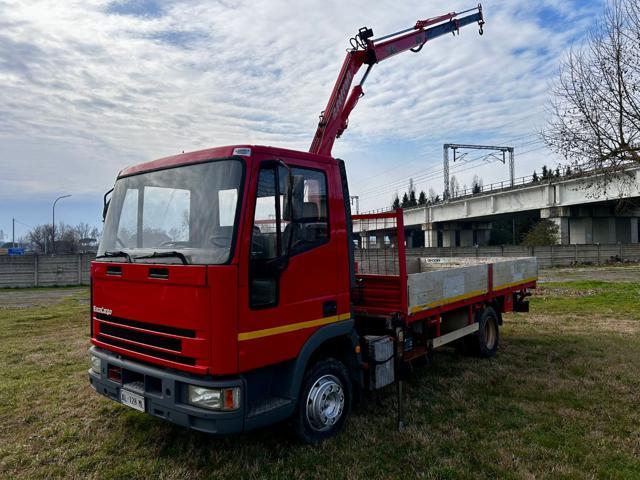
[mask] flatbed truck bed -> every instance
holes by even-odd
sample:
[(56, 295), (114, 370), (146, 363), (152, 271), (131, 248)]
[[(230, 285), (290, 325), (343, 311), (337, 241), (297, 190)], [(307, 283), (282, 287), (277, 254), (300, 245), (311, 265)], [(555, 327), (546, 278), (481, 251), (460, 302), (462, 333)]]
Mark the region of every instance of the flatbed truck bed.
[(477, 332), (480, 326), (476, 315), (487, 307), (493, 308), (502, 324), (502, 314), (514, 311), (528, 311), (528, 290), (536, 287), (538, 271), (537, 258), (406, 257), (402, 210), (391, 212), (353, 216), (354, 232), (368, 238), (369, 232), (382, 230), (396, 240), (381, 248), (371, 248), (367, 241), (356, 253), (356, 284), (353, 291), (354, 313), (361, 331), (366, 331), (368, 324), (389, 326), (392, 320), (401, 325), (410, 341), (403, 350), (405, 360), (412, 360), (433, 349)]

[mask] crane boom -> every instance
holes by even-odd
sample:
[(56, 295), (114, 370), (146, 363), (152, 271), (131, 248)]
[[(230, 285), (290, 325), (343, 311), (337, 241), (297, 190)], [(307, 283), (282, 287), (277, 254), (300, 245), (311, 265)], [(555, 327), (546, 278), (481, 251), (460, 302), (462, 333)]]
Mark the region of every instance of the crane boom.
[[(356, 36), (350, 40), (353, 48), (348, 51), (326, 108), (321, 114), (316, 132), (309, 152), (330, 156), (335, 139), (340, 137), (348, 125), (349, 115), (364, 94), (363, 85), (372, 69), (373, 65), (405, 51), (419, 52), (428, 41), (449, 33), (455, 34), (460, 28), (477, 22), (482, 36), (484, 21), (482, 5), (459, 13), (454, 12), (424, 20), (418, 20), (413, 27), (373, 40), (373, 31), (368, 28), (361, 28)], [(350, 89), (355, 76), (364, 64), (369, 65), (359, 84)]]

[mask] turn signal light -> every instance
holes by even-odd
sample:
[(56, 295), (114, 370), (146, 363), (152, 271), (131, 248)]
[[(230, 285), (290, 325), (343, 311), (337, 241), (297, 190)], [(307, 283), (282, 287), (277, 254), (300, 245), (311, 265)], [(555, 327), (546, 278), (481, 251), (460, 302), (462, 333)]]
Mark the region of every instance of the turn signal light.
[(115, 382), (120, 383), (122, 382), (122, 372), (121, 367), (110, 365), (108, 367), (108, 379), (109, 379)]

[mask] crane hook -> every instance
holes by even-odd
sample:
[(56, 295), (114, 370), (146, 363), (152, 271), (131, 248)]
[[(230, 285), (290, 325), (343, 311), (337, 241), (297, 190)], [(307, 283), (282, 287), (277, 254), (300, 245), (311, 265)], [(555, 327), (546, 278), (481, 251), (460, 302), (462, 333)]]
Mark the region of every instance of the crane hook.
[(484, 24), (485, 22), (481, 20), (479, 23), (479, 35), (481, 35), (482, 36), (484, 32), (483, 29)]

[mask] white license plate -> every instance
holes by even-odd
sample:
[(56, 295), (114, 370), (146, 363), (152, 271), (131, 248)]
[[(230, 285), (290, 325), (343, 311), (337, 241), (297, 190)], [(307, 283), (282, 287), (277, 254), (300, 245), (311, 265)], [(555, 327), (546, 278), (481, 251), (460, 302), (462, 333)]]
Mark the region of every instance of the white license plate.
[(120, 389), (120, 399), (121, 403), (139, 411), (145, 412), (145, 398), (142, 396), (123, 389)]

